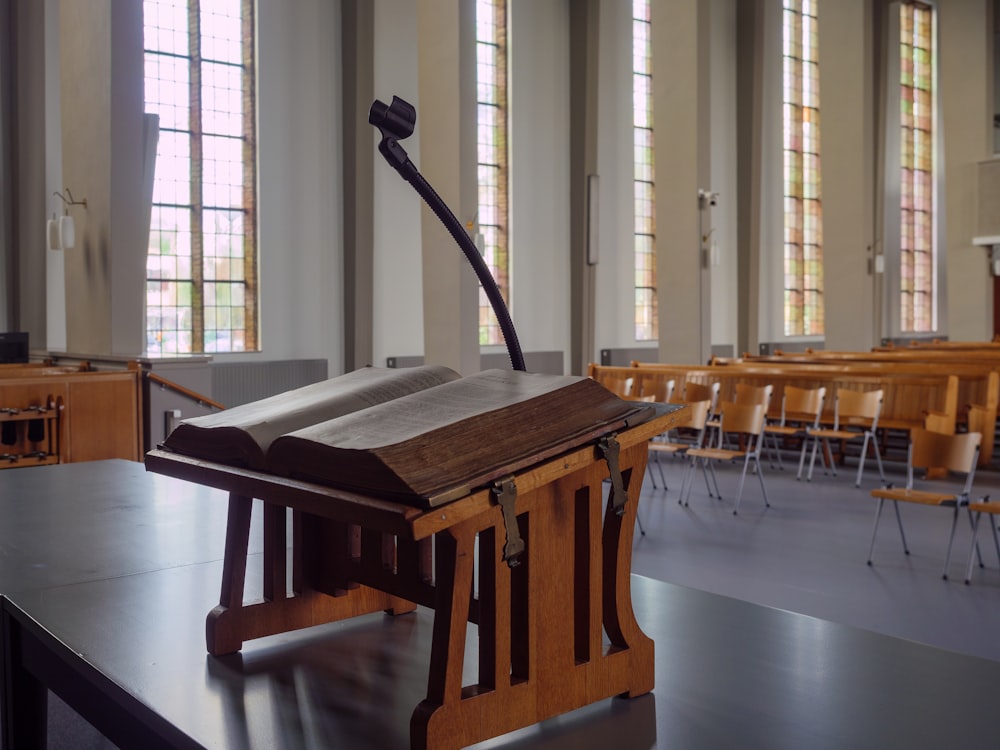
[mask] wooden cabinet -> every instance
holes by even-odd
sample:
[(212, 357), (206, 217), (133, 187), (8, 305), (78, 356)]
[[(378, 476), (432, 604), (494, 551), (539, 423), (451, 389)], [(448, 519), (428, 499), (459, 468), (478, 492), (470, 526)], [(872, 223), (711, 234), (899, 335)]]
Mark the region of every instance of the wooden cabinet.
[[(60, 442), (59, 425), (63, 399), (56, 399), (51, 394), (43, 399), (31, 398), (0, 402), (0, 468), (60, 463)], [(3, 394), (9, 399), (11, 394)]]
[(22, 368), (0, 371), (0, 469), (51, 463), (64, 463), (119, 458), (137, 461), (141, 458), (141, 409), (138, 371), (89, 371)]

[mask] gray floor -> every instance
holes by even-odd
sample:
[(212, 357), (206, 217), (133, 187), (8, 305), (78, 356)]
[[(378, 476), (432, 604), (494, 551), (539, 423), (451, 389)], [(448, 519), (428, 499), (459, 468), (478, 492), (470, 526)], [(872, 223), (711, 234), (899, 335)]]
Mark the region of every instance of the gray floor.
[[(978, 536), (986, 569), (974, 568), (972, 585), (964, 584), (971, 534), (965, 512), (960, 517), (948, 580), (941, 579), (951, 517), (950, 509), (900, 504), (911, 555), (904, 554), (892, 509), (887, 504), (879, 527), (872, 568), (866, 565), (875, 506), (869, 491), (879, 484), (875, 467), (866, 468), (861, 488), (854, 487), (855, 463), (850, 461), (835, 477), (816, 472), (811, 483), (796, 481), (794, 470), (778, 471), (762, 467), (771, 506), (765, 510), (756, 478), (748, 476), (738, 516), (731, 513), (739, 478), (739, 466), (722, 466), (717, 470), (724, 501), (708, 497), (704, 480), (696, 476), (688, 508), (676, 503), (685, 468), (681, 461), (669, 460), (663, 463), (669, 489), (654, 489), (647, 472), (639, 513), (646, 535), (635, 534), (633, 573), (872, 630), (964, 653), (1000, 660), (1000, 572), (992, 539), (985, 521)], [(973, 495), (989, 494), (1000, 502), (1000, 472), (994, 469), (977, 471)], [(905, 485), (905, 465), (886, 463), (887, 482)]]

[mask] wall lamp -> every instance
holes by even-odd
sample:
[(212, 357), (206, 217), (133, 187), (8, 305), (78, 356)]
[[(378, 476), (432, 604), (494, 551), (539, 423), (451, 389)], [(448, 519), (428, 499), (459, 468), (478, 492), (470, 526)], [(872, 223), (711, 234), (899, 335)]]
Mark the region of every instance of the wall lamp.
[(86, 199), (76, 200), (68, 187), (64, 189), (65, 195), (57, 190), (52, 195), (59, 197), (64, 202), (63, 215), (57, 219), (55, 212), (47, 224), (47, 237), (49, 249), (56, 250), (72, 249), (75, 245), (75, 222), (68, 210), (70, 206), (82, 205), (86, 210), (87, 204)]

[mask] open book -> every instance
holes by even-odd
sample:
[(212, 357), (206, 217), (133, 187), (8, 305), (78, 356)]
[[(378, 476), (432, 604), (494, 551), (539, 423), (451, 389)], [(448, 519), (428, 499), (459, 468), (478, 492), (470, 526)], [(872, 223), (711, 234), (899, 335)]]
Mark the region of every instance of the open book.
[(624, 401), (590, 378), (492, 370), (465, 377), (439, 365), (396, 369), (368, 367), (332, 379), (210, 415), (183, 420), (162, 444), (165, 449), (202, 459), (300, 479), (430, 507), (464, 496), (474, 489), (610, 433), (646, 420), (658, 413), (654, 404)]

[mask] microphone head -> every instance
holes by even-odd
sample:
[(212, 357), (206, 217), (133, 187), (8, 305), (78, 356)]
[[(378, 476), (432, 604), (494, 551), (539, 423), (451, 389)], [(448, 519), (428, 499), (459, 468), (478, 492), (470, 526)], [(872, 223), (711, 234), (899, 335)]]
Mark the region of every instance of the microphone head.
[(372, 103), (369, 114), (369, 123), (378, 128), (384, 137), (390, 136), (398, 140), (404, 139), (412, 134), (416, 119), (416, 110), (412, 105), (397, 96), (393, 96), (392, 104), (388, 105), (377, 99)]

